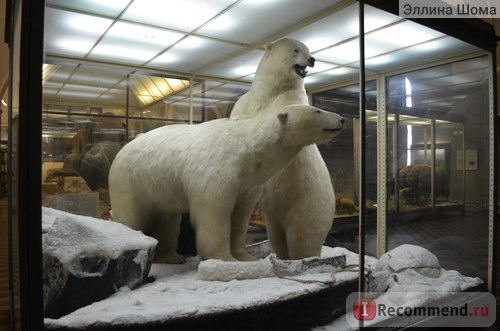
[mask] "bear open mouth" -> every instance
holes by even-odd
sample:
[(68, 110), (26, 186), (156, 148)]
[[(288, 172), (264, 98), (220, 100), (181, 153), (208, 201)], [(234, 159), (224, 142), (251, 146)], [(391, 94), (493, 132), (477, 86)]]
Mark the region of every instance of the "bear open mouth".
[(307, 66), (302, 66), (298, 64), (295, 64), (294, 67), (297, 74), (303, 78), (306, 76), (308, 71), (306, 70)]

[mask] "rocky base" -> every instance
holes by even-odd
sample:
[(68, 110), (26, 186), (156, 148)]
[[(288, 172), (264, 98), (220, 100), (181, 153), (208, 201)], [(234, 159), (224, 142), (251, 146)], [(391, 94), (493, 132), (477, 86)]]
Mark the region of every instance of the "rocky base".
[(58, 318), (77, 309), (108, 297), (124, 286), (133, 289), (144, 283), (147, 279), (151, 266), (157, 241), (140, 233), (115, 222), (99, 220), (91, 217), (79, 216), (43, 207), (43, 281), (45, 317)]

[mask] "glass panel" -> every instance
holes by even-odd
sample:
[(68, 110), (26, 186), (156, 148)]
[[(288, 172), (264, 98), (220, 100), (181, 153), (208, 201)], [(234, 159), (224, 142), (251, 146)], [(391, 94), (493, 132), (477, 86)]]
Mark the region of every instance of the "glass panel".
[[(321, 153), (329, 170), (336, 197), (336, 210), (331, 239), (336, 246), (343, 246), (354, 251), (358, 251), (358, 237), (359, 185), (359, 144), (360, 140), (359, 125), (359, 85), (355, 84), (312, 94), (312, 104), (319, 108), (337, 113), (345, 119), (343, 130), (332, 142), (318, 146)], [(372, 80), (366, 83), (366, 106), (367, 120), (366, 134), (373, 139), (367, 139), (365, 147), (366, 151), (365, 155), (367, 164), (376, 164), (377, 149), (376, 132), (376, 116), (377, 98), (376, 81)], [(366, 167), (366, 185), (367, 213), (372, 215), (375, 210), (377, 190), (376, 189), (376, 167)], [(375, 245), (369, 249), (369, 254), (374, 254)]]
[(488, 82), (488, 57), (481, 57), (387, 77), (387, 106), (390, 113), (388, 117), (389, 155), (388, 177), (392, 187), (388, 192), (388, 200), (393, 202), (389, 221), (393, 221), (388, 230), (388, 250), (406, 242), (416, 244), (428, 249), (437, 255), (442, 267), (459, 271), (465, 275), (478, 276), (485, 280), (487, 276), (487, 259), (488, 217), (487, 209), (488, 189), (488, 113), (489, 109)]
[[(113, 70), (73, 64), (44, 64), (43, 85), (42, 178), (42, 205), (81, 214), (109, 219), (109, 198), (107, 192), (107, 179), (110, 166), (116, 154), (126, 142), (126, 97), (127, 71)], [(83, 198), (87, 199), (88, 204), (75, 203), (72, 199)], [(92, 193), (98, 191), (98, 196)], [(74, 194), (80, 195), (75, 198)]]
[[(61, 209), (80, 214), (87, 214), (109, 220), (109, 196), (107, 192), (107, 179), (110, 166), (117, 153), (125, 143), (140, 134), (167, 124), (201, 122), (217, 118), (228, 117), (237, 98), (248, 90), (248, 86), (207, 81), (194, 81), (192, 88), (188, 79), (140, 74), (130, 74), (126, 71), (80, 65), (58, 63), (60, 64), (44, 64), (43, 94), (42, 178), (43, 206)], [(65, 201), (71, 198), (70, 194), (79, 193), (91, 199), (96, 199), (92, 192), (99, 192), (99, 198), (94, 202), (100, 209), (85, 210), (70, 206)], [(192, 92), (192, 114), (189, 99)]]

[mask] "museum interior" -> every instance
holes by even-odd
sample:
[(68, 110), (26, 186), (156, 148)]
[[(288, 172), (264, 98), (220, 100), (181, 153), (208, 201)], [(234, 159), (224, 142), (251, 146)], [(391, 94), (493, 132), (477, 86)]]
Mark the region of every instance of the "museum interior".
[[(475, 286), (454, 286), (454, 291), (497, 292), (496, 268), (497, 252), (495, 224), (498, 219), (498, 142), (497, 80), (495, 20), (491, 19), (410, 19), (398, 16), (396, 1), (313, 0), (241, 0), (171, 1), (149, 0), (71, 0), (22, 1), (2, 0), (2, 7), (7, 8), (3, 26), (6, 38), (2, 48), (11, 62), (2, 55), (1, 99), (0, 197), (1, 208), (0, 325), (13, 329), (99, 329), (140, 330), (145, 324), (152, 329), (199, 329), (201, 324), (217, 327), (246, 323), (248, 329), (307, 329), (322, 325), (337, 330), (348, 294), (364, 288), (375, 270), (360, 267), (347, 285), (327, 286), (267, 302), (233, 303), (231, 298), (254, 297), (261, 285), (227, 285), (236, 291), (227, 300), (229, 309), (215, 303), (217, 309), (200, 302), (199, 316), (180, 307), (167, 317), (134, 299), (136, 310), (126, 308), (100, 315), (82, 304), (64, 314), (47, 314), (47, 279), (45, 243), (45, 210), (56, 210), (106, 221), (112, 219), (108, 177), (113, 160), (124, 146), (156, 128), (181, 124), (194, 125), (230, 117), (235, 103), (250, 90), (266, 46), (284, 38), (296, 39), (306, 45), (315, 60), (303, 79), (309, 105), (343, 116), (343, 130), (330, 142), (318, 145), (335, 193), (335, 214), (323, 246), (344, 249), (365, 261), (375, 261), (391, 251), (406, 244), (422, 247), (436, 257), (442, 270), (453, 271)], [(248, 220), (246, 244), (254, 246), (267, 241), (267, 222), (262, 205), (257, 203)], [(197, 255), (188, 214), (184, 214), (178, 249), (189, 256)], [(165, 293), (170, 285), (157, 275), (189, 273), (187, 267), (165, 271), (154, 265), (146, 287), (164, 281)], [(126, 292), (116, 287), (117, 295), (100, 299), (96, 311), (119, 302), (116, 297)], [(263, 283), (263, 288), (280, 287), (279, 283)], [(195, 289), (190, 291), (213, 293), (213, 288)], [(218, 176), (223, 176), (227, 169), (217, 169)], [(88, 288), (79, 292), (100, 291)]]

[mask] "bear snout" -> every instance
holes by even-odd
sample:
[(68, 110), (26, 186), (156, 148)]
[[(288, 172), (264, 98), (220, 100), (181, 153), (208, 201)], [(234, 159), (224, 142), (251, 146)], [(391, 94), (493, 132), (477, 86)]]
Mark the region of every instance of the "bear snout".
[(314, 67), (315, 63), (315, 58), (311, 56), (308, 60), (308, 64), (310, 67)]

